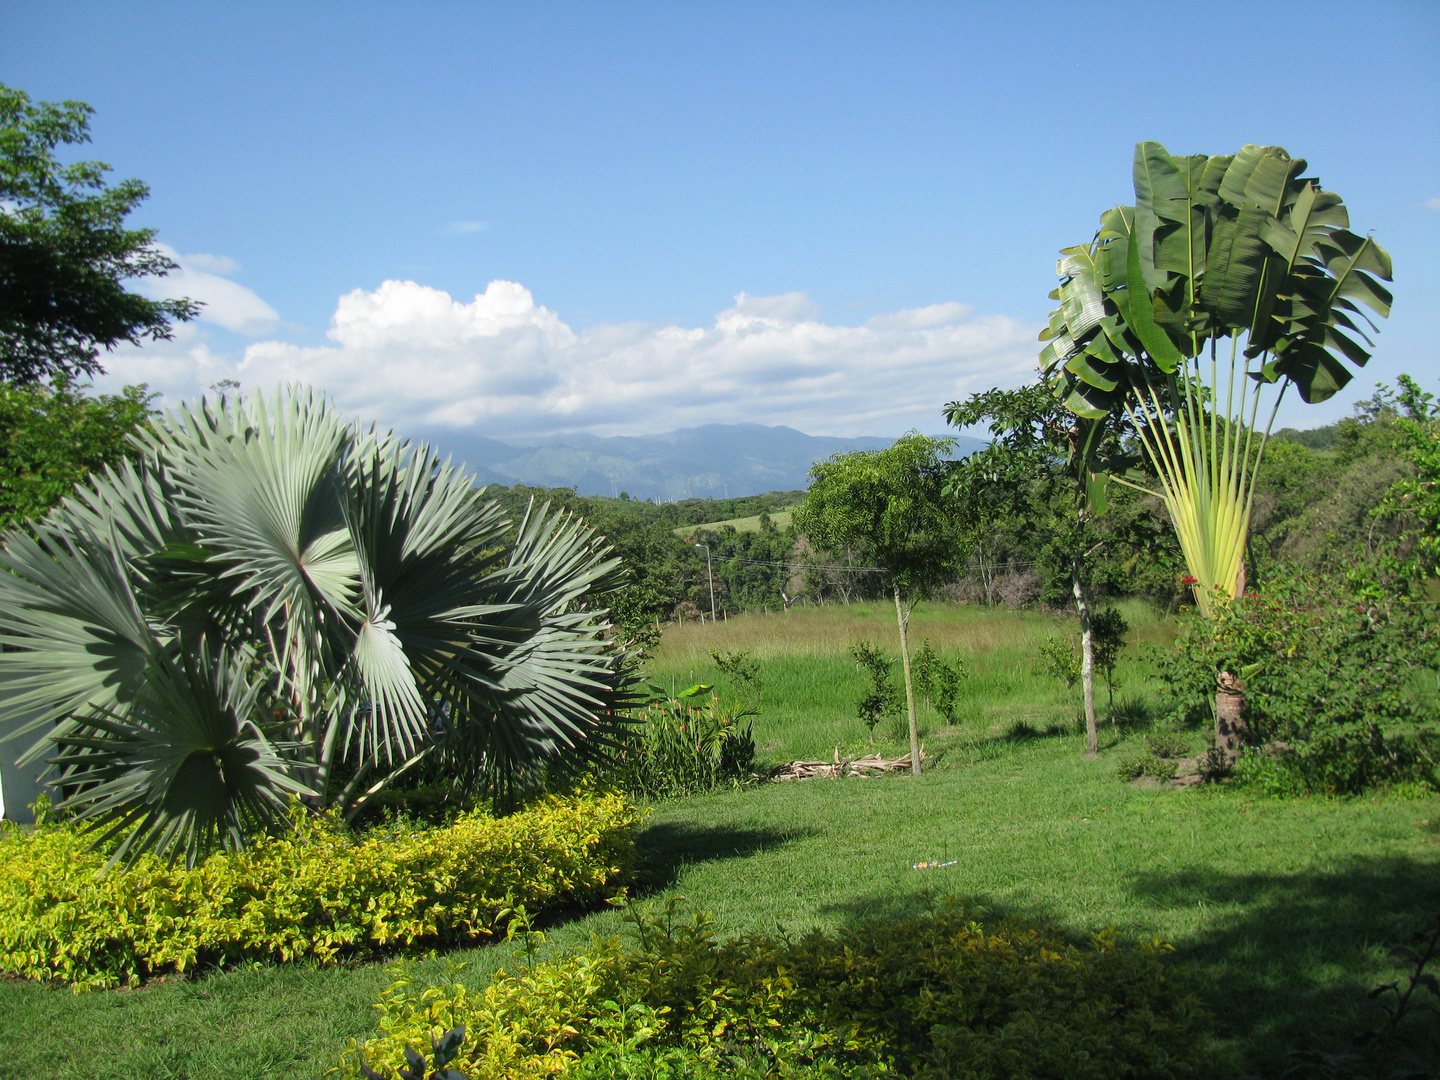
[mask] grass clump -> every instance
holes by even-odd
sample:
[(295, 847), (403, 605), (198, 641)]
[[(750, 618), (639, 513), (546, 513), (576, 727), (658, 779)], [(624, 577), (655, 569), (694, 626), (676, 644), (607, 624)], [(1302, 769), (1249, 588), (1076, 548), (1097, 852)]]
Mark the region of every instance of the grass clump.
[(1180, 760), (1189, 754), (1189, 740), (1179, 733), (1152, 733), (1146, 737), (1144, 751), (1137, 755), (1122, 759), (1117, 768), (1117, 774), (1122, 781), (1132, 781), (1145, 777), (1161, 781), (1170, 781), (1178, 775)]
[(419, 993), (402, 971), (381, 997), (381, 1037), (350, 1047), (339, 1075), (357, 1077), (361, 1058), (382, 1074), (403, 1064), (405, 1047), (428, 1047), (433, 1037), (464, 1024), (468, 1036), (451, 1064), (473, 1080), (570, 1075), (587, 1077), (639, 1075), (880, 1076), (999, 1078), (1172, 1078), (1206, 1075), (1205, 1011), (1167, 962), (1164, 942), (1130, 943), (1111, 930), (1077, 945), (1056, 928), (1017, 919), (986, 921), (956, 903), (923, 917), (863, 924), (841, 934), (813, 931), (796, 938), (760, 934), (720, 941), (706, 916), (682, 917), (675, 897), (660, 914), (628, 911), (629, 936), (600, 939), (569, 955), (499, 973), (478, 993), (457, 980)]
[(609, 896), (627, 873), (638, 814), (623, 797), (606, 796), (550, 797), (499, 820), (479, 811), (459, 816), (450, 826), (404, 834), (373, 833), (355, 840), (332, 818), (299, 817), (291, 833), (263, 839), (246, 852), (216, 854), (193, 870), (167, 864), (153, 855), (142, 856), (134, 866), (105, 873), (105, 855), (89, 850), (89, 837), (67, 825), (0, 832), (0, 971), (35, 979), (63, 979), (79, 990), (137, 984), (156, 973), (263, 958), (328, 962), (385, 947), (455, 943), (486, 937), (517, 903), (539, 908)]

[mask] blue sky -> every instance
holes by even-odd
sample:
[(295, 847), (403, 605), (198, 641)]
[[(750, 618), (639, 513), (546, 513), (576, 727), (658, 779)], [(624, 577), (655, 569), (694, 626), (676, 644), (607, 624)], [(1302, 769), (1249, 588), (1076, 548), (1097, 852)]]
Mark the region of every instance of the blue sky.
[(1134, 142), (1154, 137), (1176, 152), (1231, 152), (1246, 142), (1283, 144), (1347, 202), (1358, 231), (1372, 231), (1394, 256), (1396, 305), (1370, 367), (1334, 402), (1286, 409), (1281, 421), (1306, 427), (1339, 418), (1379, 380), (1407, 371), (1435, 384), (1437, 352), (1428, 322), (1440, 305), (1440, 5), (1430, 0), (1354, 3), (653, 4), (8, 3), (0, 8), (0, 80), (43, 100), (82, 99), (96, 108), (90, 155), (150, 184), (153, 196), (135, 216), (181, 257), (186, 270), (169, 285), (210, 302), (205, 317), (163, 347), (113, 354), (107, 383), (147, 380), (173, 400), (229, 376), (254, 389), (295, 377), (321, 385), (349, 407), (410, 431), (467, 430), (500, 438), (560, 431), (653, 432), (710, 420), (785, 423), (813, 433), (894, 435), (910, 427), (939, 431), (944, 401), (1031, 373), (1058, 247), (1088, 239), (1101, 210), (1128, 199)]

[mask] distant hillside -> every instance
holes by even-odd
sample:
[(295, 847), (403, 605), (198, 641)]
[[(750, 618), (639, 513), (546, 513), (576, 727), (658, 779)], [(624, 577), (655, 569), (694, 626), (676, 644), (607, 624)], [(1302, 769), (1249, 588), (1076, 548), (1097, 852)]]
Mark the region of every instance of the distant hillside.
[(568, 488), (545, 488), (519, 484), (509, 487), (491, 483), (486, 494), (496, 500), (512, 519), (518, 519), (532, 501), (549, 502), (579, 514), (609, 533), (619, 529), (656, 527), (676, 535), (691, 535), (698, 526), (717, 527), (721, 524), (754, 521), (757, 529), (760, 515), (769, 513), (781, 529), (791, 516), (789, 509), (802, 503), (806, 493), (800, 490), (767, 493), (726, 499), (686, 499), (657, 503), (635, 499), (604, 496), (577, 496)]
[(1292, 428), (1283, 428), (1273, 434), (1272, 438), (1298, 444), (1317, 451), (1328, 451), (1334, 448), (1339, 438), (1340, 425), (1338, 423), (1315, 428), (1299, 430)]
[[(436, 433), (430, 437), (441, 450), (466, 463), (484, 482), (542, 487), (572, 487), (581, 495), (619, 496), (623, 491), (635, 499), (731, 498), (765, 492), (806, 489), (811, 465), (839, 452), (883, 449), (892, 440), (874, 437), (840, 438), (808, 435), (790, 428), (747, 424), (713, 424), (655, 435), (603, 437), (580, 435), (508, 443), (456, 431)], [(956, 451), (965, 455), (985, 445), (980, 439), (958, 438)]]
[[(789, 527), (793, 519), (794, 509), (786, 509), (767, 514), (728, 519), (718, 519), (712, 522), (703, 523), (706, 528), (713, 530), (728, 526), (741, 533), (760, 531), (762, 519), (766, 517), (777, 530), (783, 531)], [(695, 524), (686, 524), (671, 530), (676, 536), (689, 537), (697, 531)]]

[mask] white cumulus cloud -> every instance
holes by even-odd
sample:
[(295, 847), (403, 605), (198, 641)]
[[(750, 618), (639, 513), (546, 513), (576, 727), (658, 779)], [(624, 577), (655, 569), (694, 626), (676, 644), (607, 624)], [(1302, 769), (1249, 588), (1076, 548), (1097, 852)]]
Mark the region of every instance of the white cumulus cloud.
[(577, 332), (518, 283), (496, 280), (468, 303), (416, 282), (391, 280), (372, 291), (357, 290), (340, 298), (324, 346), (303, 346), (279, 340), (252, 342), (237, 363), (226, 365), (194, 342), (164, 343), (114, 357), (111, 381), (139, 381), (141, 363), (152, 386), (176, 398), (196, 393), (223, 377), (237, 378), (249, 390), (297, 380), (327, 390), (344, 408), (407, 433), (459, 428), (499, 438), (576, 431), (604, 434), (655, 432), (710, 422), (785, 424), (815, 434), (894, 434), (913, 426), (938, 431), (942, 404), (978, 389), (1020, 382), (1034, 369), (1036, 328), (1005, 315), (979, 315), (957, 302), (886, 313), (855, 327), (825, 322), (805, 292), (759, 297), (742, 294), (706, 327), (643, 323), (603, 324)]
[(181, 254), (163, 244), (155, 245), (180, 266), (164, 277), (148, 279), (144, 284), (145, 293), (156, 299), (189, 298), (203, 303), (199, 319), (248, 336), (256, 336), (273, 332), (280, 323), (278, 314), (254, 292), (228, 277), (239, 270), (239, 265), (227, 257), (204, 254)]

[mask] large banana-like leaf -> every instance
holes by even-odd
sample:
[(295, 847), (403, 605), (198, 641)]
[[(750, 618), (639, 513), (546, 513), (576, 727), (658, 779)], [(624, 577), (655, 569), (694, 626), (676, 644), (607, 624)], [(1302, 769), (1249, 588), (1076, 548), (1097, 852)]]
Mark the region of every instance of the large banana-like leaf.
[[(1294, 385), (1305, 401), (1320, 401), (1338, 391), (1369, 358), (1369, 312), (1384, 318), (1390, 310), (1390, 258), (1373, 240), (1352, 234), (1343, 200), (1303, 174), (1307, 164), (1277, 147), (1247, 145), (1234, 155), (1174, 157), (1156, 142), (1136, 147), (1133, 170), (1136, 204), (1107, 211), (1090, 245), (1063, 249), (1055, 298), (1060, 302), (1042, 336), (1041, 369), (1069, 409), (1091, 420), (1124, 408), (1144, 437), (1193, 574), (1204, 584), (1230, 593), (1243, 578), (1236, 565), (1248, 526), (1254, 474), (1265, 437), (1252, 438), (1260, 385)], [(1232, 342), (1228, 382), (1214, 374), (1208, 387), (1199, 380), (1201, 349), (1208, 341), (1212, 373), (1219, 373), (1218, 340)]]

